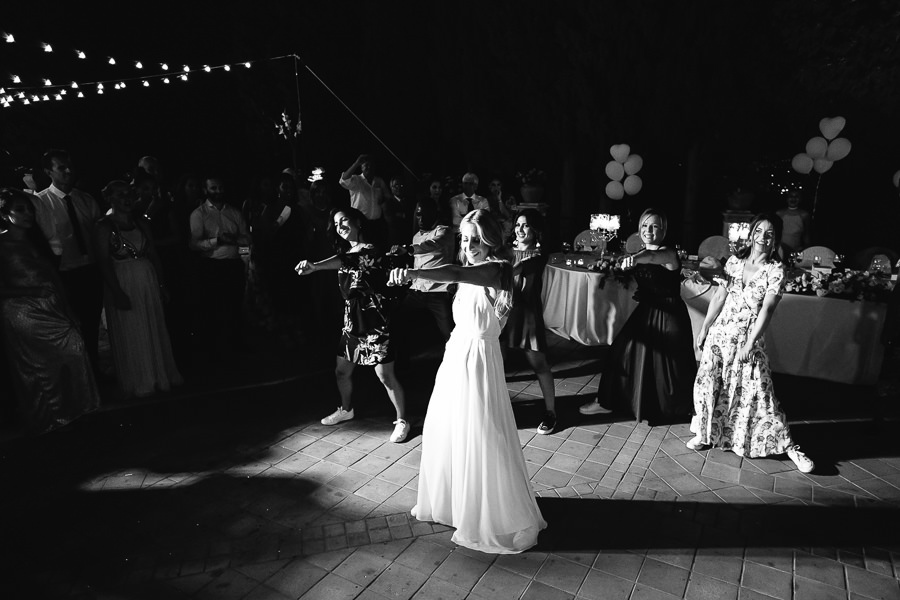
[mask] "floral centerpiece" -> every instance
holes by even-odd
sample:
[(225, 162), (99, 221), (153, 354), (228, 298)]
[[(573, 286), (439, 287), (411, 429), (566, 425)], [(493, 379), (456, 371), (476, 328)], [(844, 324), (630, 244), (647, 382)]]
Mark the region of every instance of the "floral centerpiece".
[(881, 302), (886, 302), (893, 287), (893, 282), (888, 278), (866, 271), (836, 269), (829, 273), (801, 271), (794, 271), (788, 276), (785, 286), (785, 291), (789, 293), (846, 299), (852, 301), (861, 300)]
[(595, 261), (587, 266), (587, 270), (600, 274), (598, 285), (600, 289), (604, 289), (607, 279), (612, 278), (620, 283), (627, 288), (633, 278), (629, 272), (622, 269), (620, 264), (614, 256), (605, 256)]
[(546, 181), (546, 173), (542, 170), (535, 168), (531, 168), (525, 171), (517, 172), (516, 177), (521, 184), (520, 192), (523, 203), (530, 204), (537, 204), (541, 202)]

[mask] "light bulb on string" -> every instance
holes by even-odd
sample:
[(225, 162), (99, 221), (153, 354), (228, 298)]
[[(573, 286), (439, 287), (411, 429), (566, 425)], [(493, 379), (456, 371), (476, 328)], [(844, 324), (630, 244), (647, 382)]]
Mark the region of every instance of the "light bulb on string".
[(204, 65), (203, 70), (208, 73), (211, 72), (211, 67), (208, 65)]
[(21, 83), (21, 80), (18, 75), (11, 75), (11, 79), (13, 83)]
[(2, 34), (4, 35), (6, 43), (14, 43), (15, 41), (13, 34), (7, 33)]
[(143, 67), (141, 61), (136, 61), (135, 63), (135, 67), (138, 69), (142, 69)]
[(185, 73), (189, 73), (191, 70), (189, 66), (188, 65), (184, 65), (182, 69)]
[(30, 102), (27, 98), (23, 100), (23, 104), (25, 105), (29, 105), (30, 103)]
[(86, 54), (82, 51), (80, 51), (76, 50), (77, 57), (80, 59), (86, 59)]
[(77, 95), (77, 98), (84, 98), (84, 96), (83, 92), (79, 91)]
[(21, 99), (25, 99), (25, 94), (24, 92), (20, 92), (18, 95), (18, 98)]
[(123, 81), (124, 82), (120, 82), (120, 88), (123, 89), (126, 87), (126, 83)]
[(62, 95), (60, 94), (56, 94), (55, 96), (55, 100), (63, 100)]
[(149, 81), (145, 80), (143, 80), (142, 84), (144, 87), (148, 87), (150, 86)]
[(227, 64), (223, 66), (223, 67), (226, 72), (231, 70), (231, 69), (230, 65)]
[(2, 95), (6, 93), (6, 92), (5, 88), (0, 87), (0, 95)]
[(116, 83), (113, 88), (117, 90), (120, 89), (120, 84)]
[(45, 87), (46, 86), (51, 86), (52, 84), (51, 80), (45, 78), (43, 81)]
[(165, 71), (166, 71), (170, 68), (169, 67), (167, 63), (161, 63), (161, 69)]
[(109, 57), (108, 62), (108, 64), (113, 65), (117, 64), (116, 63), (115, 59), (113, 57)]
[(76, 89), (79, 87), (77, 83), (74, 81), (73, 81), (70, 86), (72, 89)]
[(59, 92), (60, 95), (66, 95), (67, 93), (68, 92), (64, 89), (61, 89)]
[(44, 52), (50, 53), (53, 52), (53, 49), (51, 45), (47, 43), (44, 43), (42, 44)]
[(105, 91), (101, 88), (98, 88), (97, 93), (98, 95), (102, 95), (104, 92)]
[(245, 61), (244, 66), (249, 69), (251, 67), (251, 63), (250, 62), (246, 62)]
[(34, 102), (39, 102), (40, 100), (39, 96), (35, 95), (33, 95), (31, 99)]
[(163, 83), (166, 84), (170, 83), (169, 77), (168, 79), (167, 77), (162, 79)]
[(182, 74), (180, 77), (180, 79), (184, 81), (188, 81), (188, 77), (187, 74)]
[(50, 99), (48, 95), (44, 95), (42, 99), (44, 101), (49, 101)]

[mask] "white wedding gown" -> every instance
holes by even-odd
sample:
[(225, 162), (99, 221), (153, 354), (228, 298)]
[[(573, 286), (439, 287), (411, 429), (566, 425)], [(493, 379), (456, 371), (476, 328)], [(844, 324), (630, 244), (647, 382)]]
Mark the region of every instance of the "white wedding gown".
[(462, 546), (489, 553), (519, 553), (536, 544), (539, 531), (546, 526), (536, 502), (528, 476), (505, 380), (503, 364), (498, 338), (502, 327), (484, 287), (460, 284), (453, 305), (455, 325), (436, 378), (424, 425), (417, 503), (411, 513), (420, 520), (437, 522), (456, 528), (452, 541)]

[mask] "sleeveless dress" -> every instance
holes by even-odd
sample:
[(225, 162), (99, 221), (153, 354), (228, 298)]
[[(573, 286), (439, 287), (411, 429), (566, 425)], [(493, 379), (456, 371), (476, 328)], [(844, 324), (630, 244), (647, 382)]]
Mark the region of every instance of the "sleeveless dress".
[(691, 410), (693, 380), (696, 373), (690, 317), (680, 295), (680, 271), (671, 271), (659, 264), (637, 264), (632, 273), (639, 287), (635, 295), (638, 305), (614, 340), (600, 381), (600, 403), (619, 410), (630, 410), (638, 421), (645, 419), (649, 421), (687, 419)]
[(122, 230), (108, 218), (111, 230), (108, 242), (113, 269), (119, 285), (130, 300), (131, 310), (116, 309), (111, 292), (106, 290), (104, 302), (113, 361), (120, 388), (125, 397), (146, 397), (157, 391), (165, 391), (184, 382), (174, 361), (164, 314), (157, 273), (148, 257), (149, 245), (140, 225), (131, 230)]
[(767, 263), (747, 282), (743, 282), (743, 261), (732, 255), (725, 267), (727, 297), (720, 313), (711, 327), (704, 345), (694, 388), (694, 408), (696, 414), (692, 420), (691, 431), (701, 436), (701, 443), (731, 450), (738, 455), (754, 458), (784, 453), (793, 444), (785, 416), (775, 396), (764, 336), (758, 340), (746, 363), (739, 362), (737, 357), (755, 323), (767, 294), (783, 294), (784, 270), (780, 263)]
[(0, 337), (6, 349), (21, 415), (29, 433), (41, 433), (63, 426), (74, 419), (99, 407), (99, 395), (84, 342), (72, 312), (67, 306), (58, 276), (50, 261), (43, 257), (26, 241), (4, 240), (0, 234), (0, 286), (13, 290), (24, 288), (44, 288), (47, 292), (44, 296), (34, 295), (0, 298)]
[(499, 340), (501, 325), (485, 287), (460, 284), (452, 306), (456, 325), (446, 346), (444, 358), (438, 371), (424, 426), (417, 503), (411, 512), (418, 520), (438, 522), (456, 528), (452, 541), (468, 548), (489, 553), (520, 553), (536, 544), (539, 531), (547, 526), (536, 503), (528, 476), (505, 380)]
[(514, 250), (516, 266), (521, 264), (521, 271), (514, 277), (513, 304), (509, 312), (508, 319), (502, 333), (504, 345), (517, 349), (543, 352), (547, 351), (546, 331), (544, 322), (541, 295), (543, 284), (543, 272), (547, 261), (538, 250)]

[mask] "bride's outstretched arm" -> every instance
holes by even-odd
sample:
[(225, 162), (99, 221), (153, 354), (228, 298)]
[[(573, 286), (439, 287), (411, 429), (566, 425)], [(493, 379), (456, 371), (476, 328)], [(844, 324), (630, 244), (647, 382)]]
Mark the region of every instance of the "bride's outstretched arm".
[(500, 289), (502, 269), (504, 263), (489, 261), (470, 266), (446, 265), (423, 269), (415, 269), (397, 268), (392, 270), (389, 279), (391, 285), (402, 285), (417, 279), (425, 279), (442, 283), (463, 283)]

